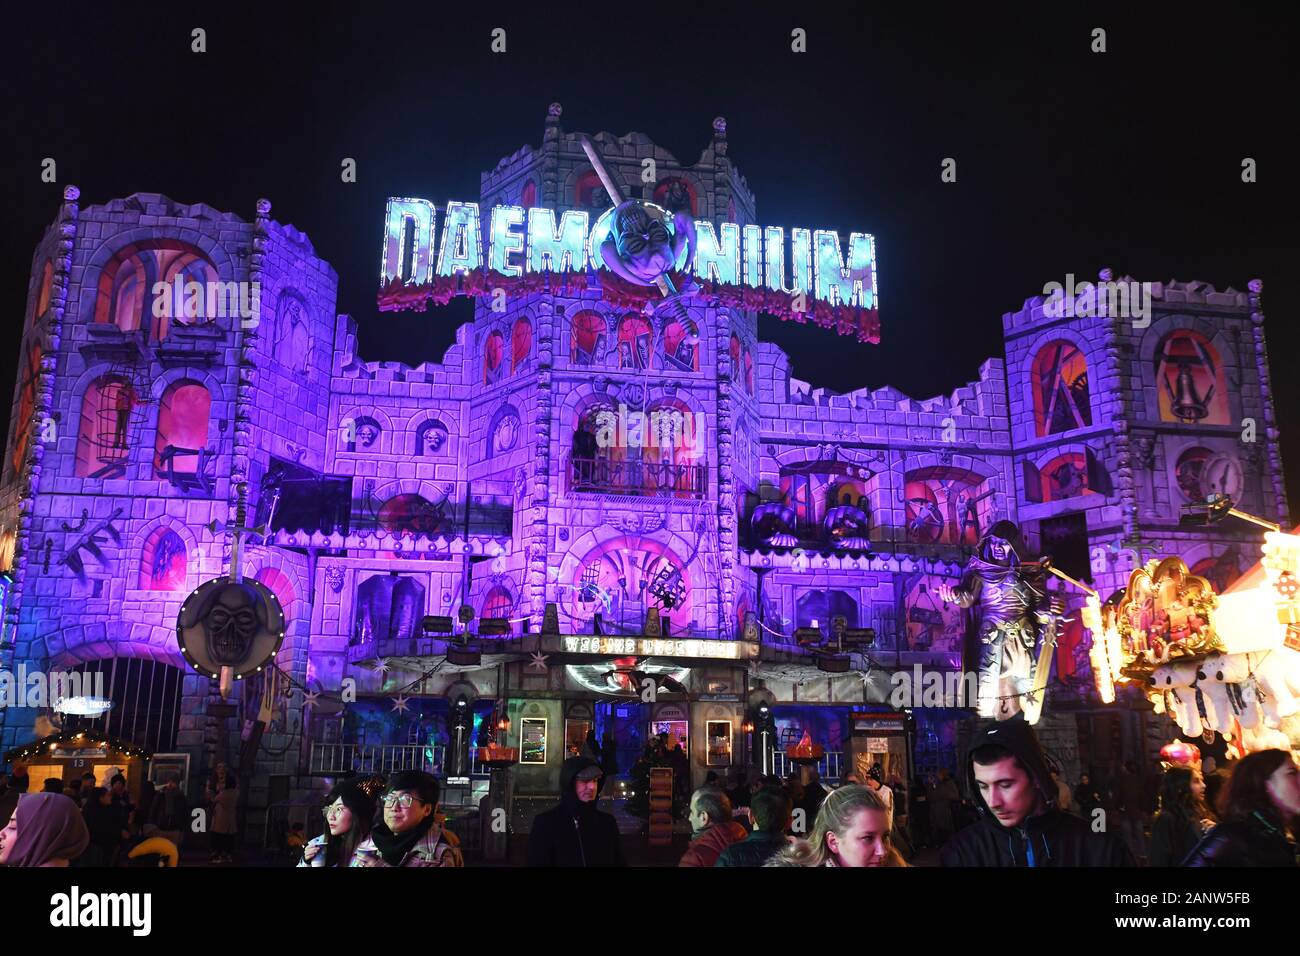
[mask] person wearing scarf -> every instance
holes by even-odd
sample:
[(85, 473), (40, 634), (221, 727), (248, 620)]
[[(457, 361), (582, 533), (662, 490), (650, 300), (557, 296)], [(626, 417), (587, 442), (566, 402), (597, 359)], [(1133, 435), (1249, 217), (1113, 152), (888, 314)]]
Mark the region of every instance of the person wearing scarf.
[(354, 867), (459, 867), (464, 865), (462, 855), (437, 820), (439, 785), (437, 779), (425, 771), (399, 771), (391, 777), (382, 801), (384, 819), (375, 825), (368, 839), (358, 845), (349, 866)]
[(61, 793), (23, 794), (8, 825), (0, 833), (0, 865), (15, 867), (64, 867), (84, 853), (90, 843), (90, 835), (82, 814), (75, 801)]

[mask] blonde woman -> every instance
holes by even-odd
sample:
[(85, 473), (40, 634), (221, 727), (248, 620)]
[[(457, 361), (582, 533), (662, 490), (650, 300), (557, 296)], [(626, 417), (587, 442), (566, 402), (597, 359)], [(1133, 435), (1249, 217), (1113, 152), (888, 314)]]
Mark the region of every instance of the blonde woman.
[(823, 802), (808, 840), (797, 840), (770, 860), (765, 866), (903, 867), (907, 865), (891, 842), (892, 813), (879, 792), (863, 786), (849, 785), (833, 791)]

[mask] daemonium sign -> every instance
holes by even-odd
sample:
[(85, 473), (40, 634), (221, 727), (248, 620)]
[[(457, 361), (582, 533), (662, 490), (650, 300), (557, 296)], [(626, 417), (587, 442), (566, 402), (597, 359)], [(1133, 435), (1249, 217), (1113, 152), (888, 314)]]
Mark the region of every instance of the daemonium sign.
[(595, 287), (614, 305), (653, 310), (661, 302), (699, 295), (712, 304), (767, 312), (785, 319), (818, 324), (872, 343), (879, 341), (875, 241), (869, 233), (850, 233), (846, 248), (836, 230), (794, 228), (768, 227), (696, 220), (638, 199), (626, 200), (591, 220), (586, 210), (557, 211), (547, 208), (498, 205), (485, 212), (474, 202), (449, 202), (442, 211), (423, 199), (389, 198), (384, 232), (379, 306), (382, 311), (426, 308), (429, 302), (441, 304), (458, 295), (572, 294)]

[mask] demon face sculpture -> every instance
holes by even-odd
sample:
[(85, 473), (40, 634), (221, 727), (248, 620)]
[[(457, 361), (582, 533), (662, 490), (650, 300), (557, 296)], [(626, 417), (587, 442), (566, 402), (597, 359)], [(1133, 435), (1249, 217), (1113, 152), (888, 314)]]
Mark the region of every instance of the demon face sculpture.
[(659, 207), (636, 200), (626, 200), (613, 213), (609, 236), (601, 243), (601, 257), (608, 268), (621, 277), (635, 284), (645, 286), (653, 285), (657, 279), (671, 271), (681, 254), (686, 249), (688, 268), (694, 249), (694, 224), (687, 213), (679, 213), (668, 219), (668, 214)]
[(267, 622), (267, 610), (258, 591), (242, 583), (228, 583), (213, 590), (200, 615), (200, 621), (207, 643), (207, 649), (211, 660), (218, 665), (236, 667), (250, 656), (254, 641)]

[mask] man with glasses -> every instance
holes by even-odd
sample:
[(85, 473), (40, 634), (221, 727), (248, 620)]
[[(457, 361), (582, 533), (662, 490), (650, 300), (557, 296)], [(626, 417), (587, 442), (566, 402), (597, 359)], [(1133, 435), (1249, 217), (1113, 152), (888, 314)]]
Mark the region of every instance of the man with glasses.
[(369, 838), (358, 845), (350, 865), (356, 867), (460, 867), (464, 865), (462, 855), (437, 820), (439, 785), (435, 777), (425, 772), (409, 770), (393, 774), (382, 799), (383, 820), (375, 825)]

